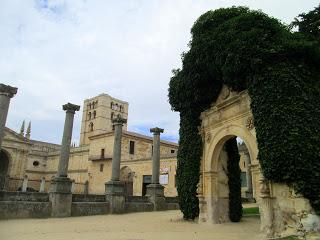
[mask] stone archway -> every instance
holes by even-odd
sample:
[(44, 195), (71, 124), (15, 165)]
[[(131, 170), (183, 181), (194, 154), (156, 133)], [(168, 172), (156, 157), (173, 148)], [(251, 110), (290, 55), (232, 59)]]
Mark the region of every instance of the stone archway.
[[(223, 146), (228, 139), (235, 136), (241, 137), (245, 144), (251, 161), (250, 168), (252, 179), (253, 196), (257, 201), (259, 207), (261, 224), (260, 228), (265, 235), (269, 237), (274, 237), (297, 234), (303, 230), (307, 232), (316, 229), (320, 229), (320, 218), (314, 212), (308, 200), (295, 192), (292, 186), (270, 182), (264, 178), (260, 170), (260, 165), (257, 158), (258, 154), (258, 147), (257, 143), (253, 117), (250, 106), (251, 101), (247, 91), (237, 92), (233, 92), (224, 85), (220, 94), (215, 103), (213, 103), (209, 109), (201, 113), (201, 127), (200, 131), (203, 141), (203, 151), (200, 169), (200, 179), (198, 187), (198, 192), (200, 213), (199, 220), (215, 223), (221, 223), (228, 220), (228, 209), (226, 206), (226, 192), (222, 191), (219, 181), (222, 181), (219, 175), (219, 168), (221, 160), (221, 153)], [(310, 225), (314, 226), (310, 230)]]
[(124, 183), (125, 185), (125, 195), (128, 196), (132, 196), (133, 194), (133, 182), (134, 172), (127, 166), (125, 166), (121, 168), (120, 173), (120, 181)]
[(6, 176), (8, 175), (8, 171), (10, 159), (10, 156), (8, 152), (3, 149), (1, 149), (0, 154), (0, 190), (4, 189), (5, 185)]

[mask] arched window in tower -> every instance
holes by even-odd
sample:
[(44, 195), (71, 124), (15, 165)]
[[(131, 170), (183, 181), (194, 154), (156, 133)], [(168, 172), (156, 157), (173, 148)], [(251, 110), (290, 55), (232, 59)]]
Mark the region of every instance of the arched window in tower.
[(95, 102), (92, 102), (92, 107), (94, 110), (95, 106)]
[(89, 130), (92, 132), (94, 128), (94, 124), (91, 122), (89, 125)]
[(92, 119), (91, 118), (91, 112), (89, 112), (88, 115), (88, 120)]
[(118, 112), (119, 108), (118, 110), (119, 107), (117, 103), (115, 105), (115, 110), (117, 110)]
[(120, 112), (124, 111), (123, 110), (123, 106), (121, 104), (120, 106)]
[(88, 104), (89, 109), (93, 108), (92, 107), (91, 103)]
[(93, 114), (93, 118), (96, 118), (96, 111), (94, 111)]

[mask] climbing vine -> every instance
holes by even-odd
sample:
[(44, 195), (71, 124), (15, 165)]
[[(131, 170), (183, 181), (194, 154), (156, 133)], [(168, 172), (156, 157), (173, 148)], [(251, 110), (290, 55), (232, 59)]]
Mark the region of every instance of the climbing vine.
[(302, 34), (292, 32), (287, 26), (259, 11), (252, 11), (244, 7), (233, 7), (210, 11), (200, 16), (191, 29), (192, 38), (189, 51), (182, 54), (182, 69), (174, 70), (169, 86), (169, 101), (173, 110), (180, 112), (180, 138), (178, 155), (177, 186), (181, 209), (186, 219), (193, 219), (198, 216), (199, 210), (196, 195), (196, 188), (199, 178), (199, 164), (202, 151), (202, 144), (198, 129), (201, 124), (199, 118), (201, 112), (209, 108), (210, 104), (216, 100), (223, 84), (235, 91), (241, 91), (247, 89), (251, 100), (251, 107), (254, 118), (259, 152), (258, 158), (260, 162), (264, 176), (269, 180), (294, 186), (297, 192), (309, 199), (316, 212), (320, 213), (320, 71), (320, 48), (318, 42), (309, 40)]

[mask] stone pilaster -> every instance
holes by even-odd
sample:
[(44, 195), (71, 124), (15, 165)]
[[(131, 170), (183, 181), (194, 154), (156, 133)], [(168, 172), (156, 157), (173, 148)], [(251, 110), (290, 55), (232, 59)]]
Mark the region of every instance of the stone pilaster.
[(153, 134), (153, 146), (152, 167), (152, 183), (147, 186), (147, 195), (149, 199), (154, 205), (154, 210), (165, 210), (166, 208), (166, 204), (164, 194), (164, 188), (160, 183), (159, 185), (160, 164), (160, 133), (163, 133), (164, 130), (160, 128), (156, 127), (157, 128), (151, 128), (150, 130)]
[(268, 238), (273, 238), (274, 236), (274, 220), (273, 203), (273, 199), (270, 194), (270, 190), (268, 181), (263, 177), (260, 180), (260, 196), (261, 198), (259, 206), (260, 214), (261, 226), (261, 230), (267, 239)]
[(1, 148), (4, 135), (4, 131), (6, 123), (7, 116), (10, 102), (10, 100), (17, 92), (17, 88), (2, 84), (0, 84), (0, 150)]
[(253, 196), (252, 180), (251, 165), (250, 157), (248, 151), (244, 151), (244, 159), (246, 167), (246, 173), (247, 185), (247, 189), (245, 193), (246, 194), (246, 198), (250, 201), (254, 201)]
[(28, 177), (26, 174), (23, 179), (22, 188), (22, 192), (26, 192), (27, 191), (28, 181)]
[(112, 173), (111, 180), (106, 183), (105, 184), (106, 198), (108, 202), (109, 200), (110, 206), (110, 213), (123, 213), (125, 204), (125, 196), (124, 183), (120, 181), (120, 174), (121, 152), (121, 146), (122, 130), (122, 126), (128, 121), (119, 115), (115, 118), (111, 120), (114, 126), (114, 143), (112, 163)]
[(42, 177), (41, 179), (39, 192), (44, 192), (45, 190), (45, 177)]
[(70, 146), (71, 142), (73, 125), (74, 115), (77, 110), (79, 112), (80, 106), (69, 103), (62, 106), (66, 113), (65, 122), (61, 148), (60, 152), (60, 156), (58, 169), (57, 176), (52, 180), (50, 192), (50, 200), (52, 203), (52, 217), (66, 217), (71, 216), (72, 193), (71, 192), (72, 181), (67, 177), (68, 164), (69, 162)]

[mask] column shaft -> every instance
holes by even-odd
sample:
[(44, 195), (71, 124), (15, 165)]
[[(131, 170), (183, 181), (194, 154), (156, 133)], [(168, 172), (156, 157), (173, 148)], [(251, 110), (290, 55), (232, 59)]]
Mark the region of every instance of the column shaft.
[(250, 157), (248, 152), (245, 152), (244, 154), (244, 158), (246, 166), (246, 170), (247, 186), (247, 191), (251, 193), (252, 193), (252, 179), (251, 168), (251, 164)]
[(62, 143), (61, 149), (60, 156), (58, 171), (58, 176), (61, 177), (67, 177), (68, 164), (69, 162), (70, 146), (71, 142), (73, 125), (74, 117), (74, 112), (72, 111), (68, 111), (67, 109), (65, 121), (64, 128)]
[(13, 88), (13, 87), (2, 84), (0, 84), (0, 148), (1, 148), (4, 135), (4, 131), (6, 123), (10, 101), (10, 97), (11, 99), (17, 92), (17, 88)]
[(156, 134), (156, 132), (153, 137), (153, 149), (152, 166), (152, 184), (159, 184), (160, 165), (160, 133)]
[(121, 153), (121, 147), (122, 129), (122, 124), (117, 123), (113, 126), (115, 126), (114, 141), (113, 155), (112, 164), (112, 175), (111, 180), (114, 181), (119, 181), (120, 179), (120, 171)]

